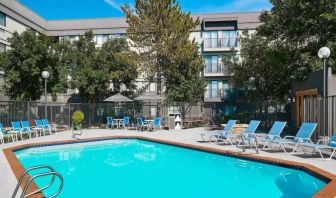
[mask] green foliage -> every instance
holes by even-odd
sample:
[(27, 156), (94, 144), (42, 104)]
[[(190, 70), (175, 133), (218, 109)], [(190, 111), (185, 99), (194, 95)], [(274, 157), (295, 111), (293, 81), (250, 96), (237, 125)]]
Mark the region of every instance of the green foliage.
[(81, 125), (81, 124), (84, 119), (84, 113), (82, 111), (78, 110), (74, 112), (72, 116), (72, 121), (74, 126), (78, 126)]
[(140, 60), (142, 64), (140, 69), (146, 74), (148, 79), (156, 81), (158, 94), (161, 94), (163, 85), (165, 89), (166, 98), (170, 101), (180, 101), (194, 103), (201, 101), (205, 90), (205, 80), (199, 75), (204, 68), (204, 64), (198, 52), (198, 47), (194, 40), (190, 42), (189, 38), (191, 31), (199, 24), (199, 20), (194, 20), (189, 13), (182, 12), (180, 7), (175, 0), (136, 0), (134, 9), (127, 5), (121, 7), (125, 13), (127, 22), (129, 24), (128, 35), (132, 42), (133, 47), (139, 48)]
[(125, 85), (130, 90), (134, 88), (134, 81), (138, 76), (136, 64), (136, 56), (134, 52), (131, 52), (125, 39), (117, 39), (109, 40), (103, 45), (101, 49), (95, 47), (95, 43), (93, 41), (93, 34), (90, 30), (80, 37), (78, 41), (74, 41), (72, 45), (72, 50), (69, 50), (67, 57), (69, 68), (72, 73), (74, 86), (79, 89), (80, 96), (90, 102), (96, 102), (101, 100), (109, 94), (109, 88), (111, 81), (113, 84), (114, 92), (120, 92), (120, 85)]
[[(318, 49), (326, 45), (330, 48), (332, 52), (336, 52), (336, 37), (335, 33), (336, 29), (336, 17), (335, 13), (336, 9), (336, 5), (334, 0), (316, 1), (289, 0), (285, 1), (279, 0), (272, 0), (273, 8), (269, 11), (264, 12), (260, 17), (262, 24), (258, 29), (258, 35), (267, 38), (269, 42), (273, 42), (281, 46), (286, 49), (286, 51), (296, 56), (292, 61), (293, 67), (299, 67), (307, 73), (312, 70), (321, 69), (323, 65), (317, 55)], [(335, 62), (336, 58), (336, 54), (333, 53), (328, 61), (330, 66), (332, 66), (334, 71), (336, 71), (336, 67)]]
[[(93, 39), (93, 32), (86, 32), (84, 35), (80, 36), (79, 40), (73, 42), (73, 54), (70, 54), (72, 61), (72, 75), (75, 87), (79, 89), (79, 95), (90, 102), (96, 102), (103, 97), (106, 93), (108, 89), (109, 85), (108, 72), (108, 68), (104, 66), (103, 61), (99, 55), (99, 49), (96, 48)], [(74, 55), (74, 57), (71, 56)]]
[(137, 77), (138, 77), (137, 64), (138, 57), (136, 52), (130, 50), (126, 39), (122, 38), (118, 39), (109, 40), (103, 44), (100, 53), (100, 57), (102, 60), (103, 67), (108, 68), (109, 79), (113, 84), (113, 88), (115, 92), (120, 92), (121, 85), (125, 85), (128, 90), (132, 90), (135, 89), (134, 82)]
[[(274, 7), (269, 11), (265, 11), (260, 15), (261, 24), (258, 28), (256, 34), (249, 36), (245, 34), (241, 39), (241, 61), (234, 61), (229, 64), (235, 75), (234, 78), (237, 83), (248, 90), (249, 99), (253, 101), (266, 101), (268, 100), (287, 101), (290, 95), (291, 83), (297, 80), (302, 80), (306, 78), (308, 74), (315, 70), (322, 69), (323, 64), (317, 55), (319, 48), (324, 46), (328, 46), (332, 52), (336, 51), (336, 15), (335, 17), (336, 3), (332, 0), (327, 0), (322, 3), (318, 1), (286, 0), (270, 0)], [(331, 56), (328, 60), (328, 64), (336, 71), (336, 54), (331, 52)], [(230, 62), (227, 57), (224, 62)]]
[(0, 59), (1, 66), (4, 71), (5, 84), (4, 88), (5, 92), (11, 99), (22, 100), (38, 100), (44, 91), (44, 80), (41, 75), (42, 71), (46, 70), (50, 73), (50, 77), (48, 79), (48, 92), (53, 94), (65, 92), (67, 88), (66, 79), (67, 71), (60, 62), (59, 53), (60, 55), (60, 48), (53, 38), (39, 34), (32, 30), (28, 30), (20, 34), (14, 31), (12, 38), (9, 39), (11, 49), (3, 54)]

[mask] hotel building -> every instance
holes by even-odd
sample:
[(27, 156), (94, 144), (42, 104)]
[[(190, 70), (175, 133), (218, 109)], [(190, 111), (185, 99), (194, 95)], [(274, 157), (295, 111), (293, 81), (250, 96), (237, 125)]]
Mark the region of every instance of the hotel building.
[[(252, 33), (260, 24), (259, 18), (260, 12), (247, 12), (245, 13), (229, 13), (207, 14), (197, 14), (192, 16), (200, 19), (201, 23), (193, 31), (190, 36), (192, 40), (194, 37), (199, 46), (201, 54), (204, 58), (205, 64), (204, 75), (208, 83), (204, 97), (204, 104), (210, 106), (218, 106), (215, 108), (225, 114), (230, 114), (235, 108), (234, 102), (239, 96), (239, 91), (231, 80), (232, 76), (228, 71), (227, 66), (222, 63), (222, 57), (233, 49), (239, 57), (240, 50), (239, 37), (244, 29)], [(32, 29), (46, 35), (61, 39), (63, 38), (71, 40), (75, 40), (86, 31), (92, 30), (95, 36), (94, 38), (97, 47), (101, 47), (103, 43), (109, 39), (126, 36), (127, 24), (125, 18), (79, 19), (81, 20), (47, 20), (38, 15), (28, 8), (16, 1), (12, 0), (0, 0), (0, 53), (8, 49), (11, 44), (7, 41), (15, 31), (20, 33), (28, 29)], [(149, 91), (156, 92), (156, 87), (155, 82), (149, 82), (145, 79), (140, 77), (137, 80), (137, 87), (147, 86)]]

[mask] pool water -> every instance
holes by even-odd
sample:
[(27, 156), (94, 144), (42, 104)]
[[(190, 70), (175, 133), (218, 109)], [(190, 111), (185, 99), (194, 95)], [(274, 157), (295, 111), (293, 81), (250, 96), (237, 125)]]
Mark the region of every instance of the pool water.
[[(230, 157), (146, 141), (131, 139), (119, 139), (97, 142), (63, 145), (31, 148), (15, 152), (19, 160), (25, 168), (37, 165), (49, 164), (64, 177), (64, 188), (59, 197), (79, 197), (83, 198), (87, 197), (146, 198), (182, 198), (231, 197), (282, 197), (286, 198), (295, 197), (310, 197), (324, 187), (326, 183), (302, 171)], [(41, 178), (37, 183), (40, 187), (49, 182)], [(55, 187), (45, 192), (46, 195), (51, 195)]]

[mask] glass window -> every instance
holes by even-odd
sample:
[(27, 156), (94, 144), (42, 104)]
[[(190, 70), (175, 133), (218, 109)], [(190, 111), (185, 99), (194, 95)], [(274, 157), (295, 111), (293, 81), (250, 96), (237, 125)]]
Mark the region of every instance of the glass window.
[(228, 31), (223, 31), (223, 47), (236, 47), (237, 45), (237, 31), (235, 30), (230, 30)]
[(0, 53), (2, 53), (6, 51), (6, 45), (2, 43), (0, 43)]
[(102, 39), (104, 44), (109, 38), (109, 35), (103, 35), (103, 38)]
[(103, 35), (96, 35), (96, 44), (98, 45), (102, 45), (103, 43)]
[(5, 26), (6, 26), (6, 15), (2, 12), (0, 12), (0, 25)]

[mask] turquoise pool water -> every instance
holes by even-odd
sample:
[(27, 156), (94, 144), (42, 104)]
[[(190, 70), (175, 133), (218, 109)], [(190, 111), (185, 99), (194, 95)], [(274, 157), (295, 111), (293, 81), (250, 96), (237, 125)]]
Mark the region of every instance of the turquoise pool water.
[[(79, 197), (83, 198), (88, 197), (144, 198), (188, 198), (233, 197), (282, 197), (286, 198), (295, 197), (310, 197), (326, 185), (324, 182), (302, 171), (266, 164), (229, 157), (146, 141), (129, 139), (120, 139), (96, 142), (32, 148), (17, 151), (16, 155), (25, 168), (43, 164), (49, 164), (62, 174), (64, 178), (64, 188), (59, 197)], [(38, 180), (37, 183), (40, 187), (46, 180)], [(51, 191), (44, 192), (50, 195)]]

